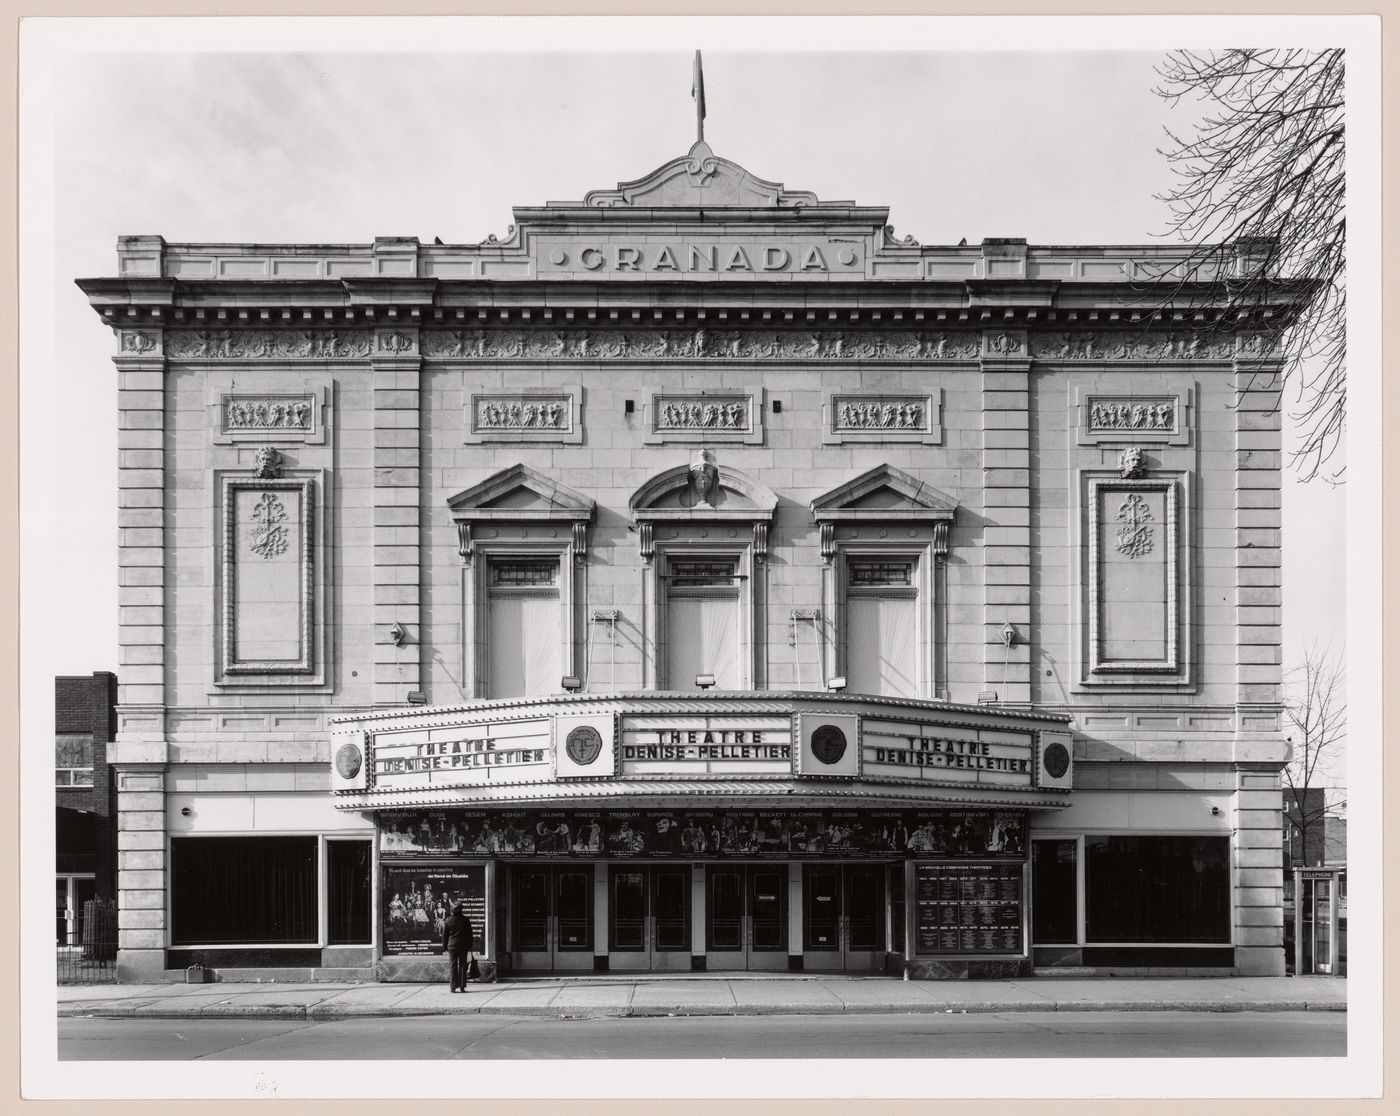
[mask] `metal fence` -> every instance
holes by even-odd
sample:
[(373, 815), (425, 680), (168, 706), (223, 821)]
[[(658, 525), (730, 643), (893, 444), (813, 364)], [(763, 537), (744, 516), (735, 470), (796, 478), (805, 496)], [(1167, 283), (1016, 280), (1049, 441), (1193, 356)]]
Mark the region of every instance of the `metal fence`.
[(117, 918), (115, 905), (92, 900), (84, 903), (76, 926), (57, 941), (57, 982), (63, 984), (115, 983), (117, 979), (116, 963), (117, 951)]

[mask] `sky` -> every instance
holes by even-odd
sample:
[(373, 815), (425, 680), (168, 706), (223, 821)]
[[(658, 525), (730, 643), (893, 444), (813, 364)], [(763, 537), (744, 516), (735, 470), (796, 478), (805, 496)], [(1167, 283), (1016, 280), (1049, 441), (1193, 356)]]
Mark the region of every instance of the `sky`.
[[(1223, 20), (812, 21), (386, 21), (24, 21), (21, 75), (21, 504), (23, 731), (40, 739), (52, 732), (52, 675), (116, 669), (116, 383), (113, 340), (72, 280), (113, 274), (119, 234), (163, 234), (170, 242), (368, 242), (378, 235), (469, 242), (507, 233), (512, 206), (571, 199), (642, 176), (693, 143), (692, 50), (703, 47), (710, 147), (758, 175), (830, 199), (887, 206), (897, 232), (928, 244), (1018, 236), (1043, 245), (1148, 243), (1167, 226), (1162, 125), (1189, 127), (1189, 106), (1174, 113), (1152, 93), (1155, 63), (1169, 44), (1338, 41), (1369, 45), (1377, 28), (1322, 20)], [(1375, 508), (1379, 438), (1377, 348), (1378, 237), (1357, 234), (1352, 308), (1373, 332), (1354, 338), (1352, 482), (1343, 490), (1285, 482), (1285, 660), (1296, 661), (1304, 641), (1344, 642), (1349, 580), (1360, 604), (1379, 598), (1377, 516), (1344, 516), (1344, 506)], [(1294, 1067), (1285, 1060), (1229, 1077), (1221, 1059), (1174, 1067), (1164, 1093), (1330, 1097), (1356, 1089), (1352, 1067)], [(231, 1064), (163, 1067), (158, 1075), (80, 1074), (70, 1065), (47, 1080), (67, 1095), (254, 1095), (245, 1069)], [(991, 1079), (974, 1064), (940, 1063), (940, 1089), (1079, 1096), (1082, 1072), (1069, 1063)], [(1350, 1064), (1365, 1055), (1369, 1082), (1379, 1082), (1376, 1017), (1379, 983), (1360, 981), (1351, 990)], [(644, 1072), (623, 1077), (583, 1062), (568, 1074), (567, 1095), (655, 1089)], [(43, 793), (21, 799), (25, 862), (39, 878), (52, 871), (37, 814), (49, 801)], [(1377, 693), (1377, 624), (1353, 626), (1354, 684)], [(919, 1095), (930, 1087), (917, 1063), (860, 1080), (870, 1095)], [(1138, 1064), (1094, 1065), (1095, 1091), (1137, 1093), (1148, 1079)], [(730, 1069), (723, 1082), (750, 1095), (782, 1095), (790, 1079)], [(1377, 824), (1379, 779), (1351, 793), (1351, 829)], [(319, 1077), (314, 1095), (377, 1096), (362, 1074)], [(805, 1088), (850, 1091), (847, 1067), (803, 1066)], [(41, 747), (22, 751), (22, 785), (43, 791), (52, 775)], [(1362, 178), (1354, 229), (1378, 230), (1378, 183)], [(1365, 958), (1364, 920), (1380, 892), (1352, 890), (1356, 964)], [(1353, 875), (1378, 871), (1377, 843), (1357, 840)], [(26, 990), (26, 1033), (42, 1036), (54, 1025)], [(27, 905), (26, 942), (47, 940), (47, 911)], [(1379, 88), (1375, 61), (1348, 81), (1352, 95)], [(434, 1066), (417, 1066), (416, 1088), (452, 1087)], [(1370, 100), (1361, 138), (1380, 134), (1374, 100)], [(686, 1095), (689, 1078), (667, 1077), (665, 1095)], [(299, 1079), (285, 1068), (276, 1080), (288, 1097)], [(1361, 744), (1378, 761), (1378, 731)], [(544, 1074), (530, 1088), (556, 1088)]]
[[(507, 230), (512, 206), (581, 198), (588, 190), (635, 178), (687, 149), (695, 136), (689, 51), (656, 49), (635, 53), (94, 53), (69, 56), (56, 73), (62, 91), (53, 105), (55, 373), (25, 380), (23, 453), (39, 474), (29, 488), (52, 515), (25, 531), (24, 543), (63, 649), (56, 673), (116, 669), (115, 380), (111, 337), (71, 280), (114, 273), (117, 235), (158, 233), (175, 242), (370, 242), (377, 234), (470, 243)], [(1172, 111), (1153, 92), (1159, 52), (710, 52), (705, 57), (707, 140), (715, 151), (760, 175), (825, 197), (888, 206), (896, 230), (926, 244), (1016, 235), (1041, 244), (1146, 243), (1166, 232), (1163, 126), (1188, 127), (1192, 105)], [(1305, 642), (1343, 645), (1342, 492), (1288, 481), (1285, 494), (1285, 657), (1296, 663)]]

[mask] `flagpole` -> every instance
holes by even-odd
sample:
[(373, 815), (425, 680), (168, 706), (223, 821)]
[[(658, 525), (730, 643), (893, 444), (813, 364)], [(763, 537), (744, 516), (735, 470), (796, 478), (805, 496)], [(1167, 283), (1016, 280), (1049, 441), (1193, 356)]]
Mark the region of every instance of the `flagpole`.
[(701, 51), (697, 49), (695, 53), (692, 90), (692, 96), (696, 102), (697, 142), (704, 142), (704, 119), (706, 114), (705, 107), (703, 72)]

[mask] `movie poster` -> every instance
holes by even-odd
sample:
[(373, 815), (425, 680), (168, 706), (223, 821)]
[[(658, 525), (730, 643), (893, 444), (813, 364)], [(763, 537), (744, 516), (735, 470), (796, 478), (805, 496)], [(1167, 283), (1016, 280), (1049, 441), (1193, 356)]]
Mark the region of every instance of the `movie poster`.
[(382, 867), (383, 953), (388, 956), (444, 954), (442, 941), (447, 915), (458, 901), (464, 902), (475, 929), (474, 950), (482, 952), (487, 910), (484, 865), (442, 867), (398, 865)]

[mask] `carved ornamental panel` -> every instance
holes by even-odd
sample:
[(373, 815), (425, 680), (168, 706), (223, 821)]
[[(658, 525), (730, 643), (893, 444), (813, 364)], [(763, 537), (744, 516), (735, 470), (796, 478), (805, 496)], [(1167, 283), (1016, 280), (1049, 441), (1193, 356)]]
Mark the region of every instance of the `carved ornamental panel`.
[(764, 403), (762, 393), (713, 391), (649, 392), (644, 411), (644, 441), (648, 443), (696, 443), (735, 442), (760, 445), (763, 440)]
[[(218, 592), (218, 683), (250, 685), (320, 684), (325, 679), (319, 652), (320, 581), (317, 569), (317, 541), (320, 518), (317, 481), (310, 477), (285, 477), (276, 466), (250, 474), (224, 475), (220, 486), (221, 510)], [(275, 462), (276, 451), (268, 448), (267, 457)]]
[(826, 397), (823, 407), (823, 441), (827, 443), (858, 443), (913, 442), (932, 444), (942, 444), (941, 393), (936, 391), (927, 394), (865, 393), (832, 393)]
[(220, 383), (210, 383), (207, 396), (212, 424), (212, 440), (217, 444), (233, 444), (253, 442), (266, 445), (307, 444), (324, 444), (328, 438), (330, 381), (319, 381), (309, 386), (304, 379), (297, 384), (303, 390), (263, 392), (241, 391), (231, 387), (234, 382), (231, 377)]
[(519, 329), (505, 328), (448, 330), (424, 329), (420, 337), (424, 359), (474, 361), (619, 361), (742, 360), (748, 362), (857, 360), (899, 362), (975, 360), (980, 352), (979, 335), (973, 332), (852, 329), (807, 330), (801, 329), (720, 329), (702, 326), (665, 329), (640, 328), (630, 329), (578, 327), (563, 329)]
[(1082, 445), (1111, 444), (1136, 444), (1187, 445), (1190, 439), (1190, 414), (1192, 391), (1188, 388), (1178, 391), (1151, 391), (1138, 392), (1101, 392), (1081, 389), (1077, 394), (1078, 425), (1077, 442)]
[(582, 442), (582, 387), (572, 385), (564, 388), (538, 389), (517, 389), (502, 391), (468, 390), (465, 408), (464, 442), (471, 444), (518, 442), (576, 443)]
[(1087, 593), (1085, 685), (1132, 687), (1184, 684), (1190, 682), (1187, 629), (1190, 571), (1182, 541), (1188, 534), (1183, 486), (1175, 477), (1149, 474), (1139, 477), (1096, 475), (1086, 481), (1085, 531), (1087, 538)]

